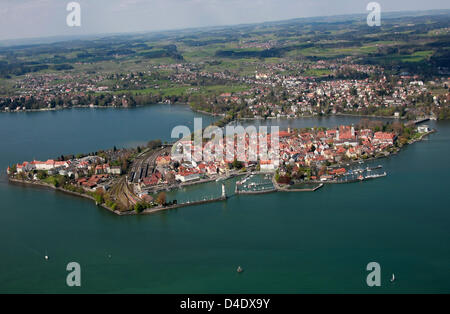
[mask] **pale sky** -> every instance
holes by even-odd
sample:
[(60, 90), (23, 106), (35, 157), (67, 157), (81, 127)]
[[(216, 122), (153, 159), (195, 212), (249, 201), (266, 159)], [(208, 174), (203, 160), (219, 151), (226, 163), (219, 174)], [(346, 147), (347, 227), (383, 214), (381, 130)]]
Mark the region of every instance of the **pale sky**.
[[(0, 0), (0, 40), (11, 39), (59, 36), (167, 30), (195, 27), (228, 25), (280, 20), (303, 17), (349, 14), (358, 13), (366, 13), (366, 6), (372, 0), (76, 0), (81, 6), (81, 27), (68, 27), (66, 23), (67, 12), (66, 5), (73, 0)], [(381, 6), (382, 11), (399, 11), (445, 9), (450, 9), (450, 0), (378, 0)]]

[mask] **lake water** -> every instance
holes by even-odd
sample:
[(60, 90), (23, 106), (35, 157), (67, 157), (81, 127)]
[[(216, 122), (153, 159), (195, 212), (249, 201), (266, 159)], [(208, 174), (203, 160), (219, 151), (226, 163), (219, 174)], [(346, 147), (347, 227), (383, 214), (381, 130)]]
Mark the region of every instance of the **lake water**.
[[(202, 116), (211, 123), (213, 118), (193, 113), (184, 106), (155, 105), (131, 110), (110, 109), (100, 110), (83, 109), (38, 113), (0, 114), (0, 131), (2, 135), (0, 154), (1, 175), (0, 180), (0, 292), (49, 293), (53, 292), (74, 293), (251, 293), (285, 292), (290, 293), (323, 292), (401, 293), (406, 292), (450, 292), (450, 196), (448, 190), (450, 143), (450, 122), (430, 122), (438, 131), (426, 140), (409, 146), (396, 156), (375, 162), (383, 165), (388, 173), (387, 177), (360, 183), (326, 186), (313, 193), (308, 192), (234, 196), (227, 201), (183, 208), (145, 216), (119, 217), (95, 206), (91, 201), (48, 190), (7, 184), (4, 168), (9, 164), (25, 160), (50, 158), (63, 154), (94, 151), (103, 148), (140, 145), (155, 137), (170, 141), (170, 131), (176, 125), (183, 124), (192, 127), (194, 116)], [(315, 126), (331, 126), (358, 122), (358, 117), (332, 117), (297, 120), (294, 127)], [(369, 289), (366, 284), (366, 265), (373, 260), (381, 264), (382, 287)], [(81, 265), (82, 288), (66, 287), (66, 265), (73, 260)], [(214, 182), (204, 189), (193, 187), (177, 192), (188, 199), (217, 190), (221, 185)], [(396, 274), (396, 283), (388, 282), (392, 273)], [(236, 274), (238, 264), (244, 268), (244, 273)], [(43, 260), (46, 253), (51, 258), (47, 261)]]

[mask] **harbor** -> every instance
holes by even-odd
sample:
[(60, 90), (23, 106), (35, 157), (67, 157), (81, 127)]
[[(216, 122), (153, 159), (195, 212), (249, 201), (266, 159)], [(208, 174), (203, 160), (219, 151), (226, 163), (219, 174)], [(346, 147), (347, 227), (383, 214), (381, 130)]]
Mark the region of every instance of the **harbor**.
[(331, 181), (324, 181), (324, 183), (351, 183), (364, 181), (373, 179), (380, 178), (387, 176), (387, 172), (385, 171), (381, 172), (380, 169), (383, 169), (382, 165), (378, 165), (374, 167), (358, 168), (350, 169), (344, 174)]
[(245, 176), (242, 180), (236, 182), (235, 189), (235, 194), (240, 194), (244, 195), (247, 194), (263, 194), (275, 192), (277, 191), (273, 184), (271, 180), (271, 174), (250, 174)]

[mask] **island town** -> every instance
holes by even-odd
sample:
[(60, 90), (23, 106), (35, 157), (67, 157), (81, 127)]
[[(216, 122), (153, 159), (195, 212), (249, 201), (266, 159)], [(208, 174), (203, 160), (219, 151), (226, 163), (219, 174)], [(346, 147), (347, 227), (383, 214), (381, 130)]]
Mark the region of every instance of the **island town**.
[[(159, 140), (152, 140), (144, 147), (103, 150), (94, 153), (63, 156), (45, 161), (26, 161), (12, 165), (6, 169), (10, 182), (17, 184), (28, 184), (55, 189), (94, 200), (96, 204), (120, 215), (128, 214), (149, 213), (196, 204), (217, 201), (224, 201), (228, 197), (223, 184), (220, 196), (202, 199), (194, 202), (179, 202), (175, 199), (168, 200), (166, 192), (181, 189), (187, 186), (215, 181), (221, 183), (231, 178), (236, 178), (234, 194), (256, 194), (274, 192), (314, 191), (325, 184), (358, 182), (386, 176), (386, 172), (375, 171), (383, 167), (363, 167), (365, 161), (389, 156), (400, 151), (403, 146), (414, 142), (435, 131), (426, 125), (413, 122), (405, 124), (397, 120), (389, 123), (363, 119), (356, 125), (343, 125), (332, 128), (321, 127), (283, 130), (277, 133), (278, 147), (277, 156), (273, 155), (269, 133), (267, 141), (269, 152), (266, 158), (249, 159), (252, 143), (260, 153), (261, 133), (254, 137), (246, 133), (242, 137), (244, 141), (244, 153), (238, 157), (239, 153), (230, 159), (226, 153), (230, 151), (238, 152), (238, 134), (231, 135), (231, 139), (223, 142), (203, 141), (200, 146), (202, 151), (224, 152), (224, 158), (195, 160), (185, 157), (187, 149), (190, 157), (194, 153), (194, 140), (183, 138), (171, 144), (164, 144)], [(267, 181), (262, 183), (246, 183), (250, 178), (258, 175)], [(176, 153), (185, 150), (181, 157)]]

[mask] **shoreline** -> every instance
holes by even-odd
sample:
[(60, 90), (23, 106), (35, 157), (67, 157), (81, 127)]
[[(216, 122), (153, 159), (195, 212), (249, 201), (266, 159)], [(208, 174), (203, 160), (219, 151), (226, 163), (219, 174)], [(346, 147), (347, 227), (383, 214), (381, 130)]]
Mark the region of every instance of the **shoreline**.
[(342, 116), (343, 117), (347, 116), (352, 117), (371, 118), (388, 119), (401, 120), (405, 120), (405, 118), (397, 118), (393, 116), (366, 115), (362, 115), (346, 113), (338, 113), (334, 114), (324, 114), (326, 115), (313, 114), (295, 117), (284, 116), (280, 117), (246, 117), (238, 118), (232, 121), (230, 121), (230, 123), (234, 121), (243, 121), (247, 120), (249, 121), (280, 120), (293, 120), (307, 118), (325, 118)]
[(181, 105), (185, 105), (189, 107), (193, 112), (200, 113), (211, 116), (216, 117), (224, 117), (227, 116), (223, 113), (213, 113), (201, 110), (195, 109), (194, 109), (188, 104), (182, 103), (178, 103)]
[[(188, 103), (180, 102), (169, 103), (161, 102), (147, 104), (141, 105), (137, 105), (132, 107), (114, 106), (95, 106), (85, 105), (87, 106), (75, 105), (70, 107), (50, 108), (27, 109), (23, 110), (0, 110), (0, 113), (20, 113), (41, 112), (45, 112), (60, 111), (74, 109), (129, 109), (140, 108), (155, 105), (179, 105), (186, 106), (194, 112), (203, 114), (215, 117), (224, 117), (227, 115), (224, 113), (213, 113), (202, 110), (192, 108)], [(406, 117), (383, 116), (375, 115), (362, 115), (351, 113), (337, 113), (333, 114), (324, 114), (326, 115), (312, 114), (303, 116), (293, 117), (286, 116), (280, 117), (246, 117), (238, 118), (232, 121), (246, 120), (249, 121), (258, 121), (283, 119), (284, 120), (293, 120), (298, 119), (318, 117), (319, 118), (324, 117), (348, 116), (352, 117), (371, 118), (389, 119), (396, 120), (406, 120)]]
[(198, 205), (220, 201), (224, 201), (228, 198), (222, 196), (217, 198), (192, 202), (173, 205), (167, 206), (161, 206), (150, 208), (145, 209), (139, 213), (133, 210), (124, 211), (114, 210), (106, 205), (105, 203), (100, 204), (96, 203), (95, 199), (91, 196), (87, 194), (83, 194), (67, 190), (63, 188), (53, 186), (53, 185), (41, 182), (31, 181), (12, 178), (8, 176), (9, 183), (13, 184), (36, 187), (39, 188), (48, 189), (65, 193), (74, 196), (80, 197), (94, 201), (95, 205), (103, 208), (119, 216), (125, 216), (147, 214), (152, 214), (157, 212), (191, 206)]
[(75, 109), (132, 109), (145, 107), (155, 105), (178, 105), (189, 106), (188, 104), (180, 102), (170, 103), (159, 102), (157, 103), (153, 103), (142, 105), (137, 105), (132, 107), (114, 106), (92, 106), (88, 105), (84, 106), (80, 105), (76, 105), (68, 107), (52, 108), (24, 109), (26, 110), (11, 110), (7, 111), (3, 110), (0, 110), (0, 113), (21, 113), (40, 112), (44, 112), (61, 111)]
[[(95, 202), (95, 200), (92, 196), (64, 189), (65, 188), (57, 187), (53, 186), (53, 185), (42, 182), (29, 181), (20, 179), (12, 178), (8, 175), (8, 181), (13, 184), (32, 186), (44, 188), (62, 192), (74, 196), (76, 196), (84, 198), (91, 200)], [(104, 208), (111, 212), (116, 214), (121, 215), (121, 212), (117, 210), (114, 210), (104, 204), (96, 204), (96, 205)]]

